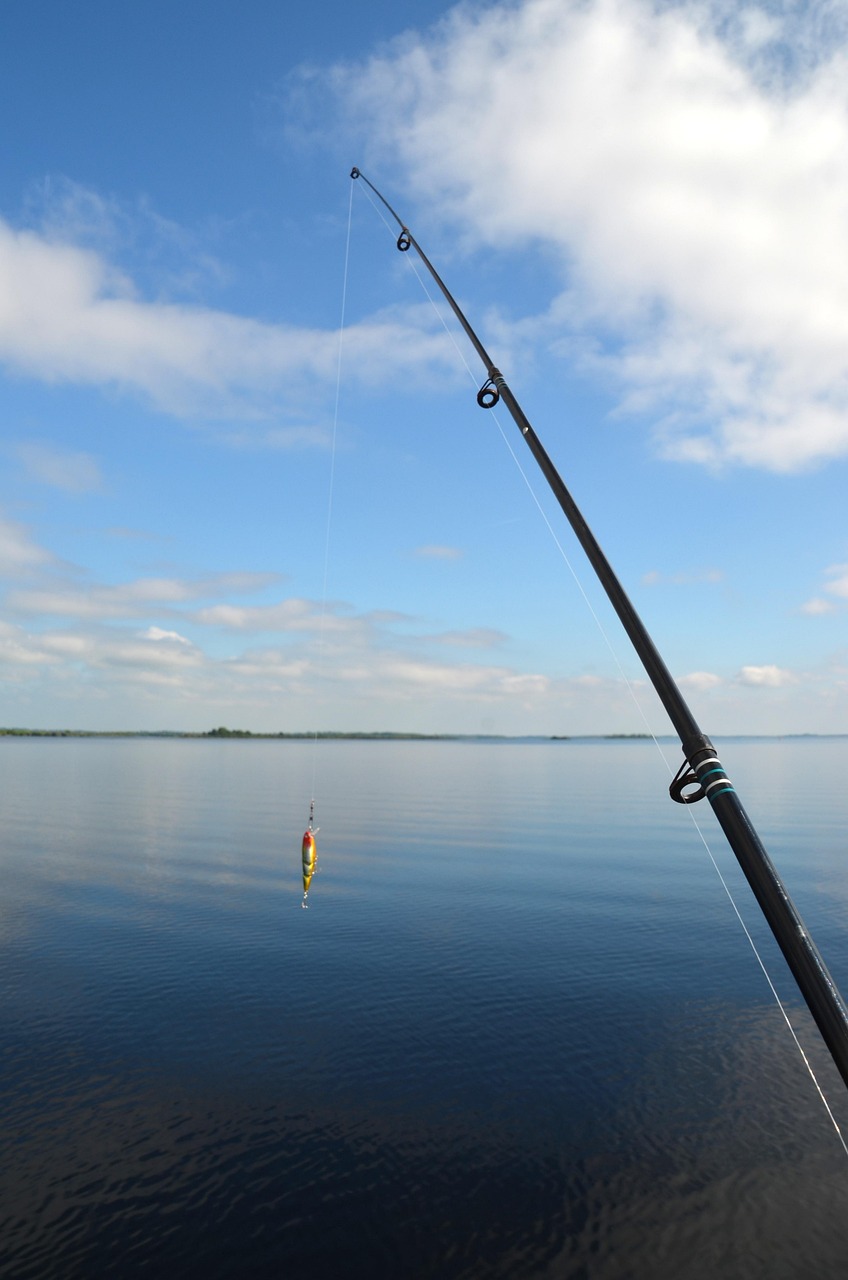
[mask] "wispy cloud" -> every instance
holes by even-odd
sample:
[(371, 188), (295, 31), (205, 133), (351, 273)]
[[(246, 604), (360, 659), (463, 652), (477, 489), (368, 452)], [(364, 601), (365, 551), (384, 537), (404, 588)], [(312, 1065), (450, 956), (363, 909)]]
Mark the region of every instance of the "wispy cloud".
[(91, 189), (63, 175), (48, 175), (29, 188), (25, 202), (28, 225), (53, 244), (67, 243), (90, 249), (115, 261), (131, 257), (151, 293), (157, 296), (178, 294), (182, 297), (207, 294), (209, 289), (227, 282), (231, 276), (224, 262), (211, 251), (225, 225), (216, 219), (206, 219), (201, 229), (195, 230), (164, 217), (144, 195), (130, 202)]
[(800, 612), (808, 616), (823, 616), (831, 614), (837, 611), (838, 606), (834, 601), (825, 599), (820, 597), (814, 597), (804, 603), (800, 608)]
[(725, 579), (722, 571), (715, 568), (689, 571), (678, 571), (671, 573), (666, 573), (656, 570), (650, 571), (643, 575), (642, 582), (646, 586), (669, 585), (675, 586), (705, 584), (714, 585), (720, 583)]
[(656, 416), (658, 447), (669, 457), (712, 466), (733, 462), (788, 472), (848, 453), (848, 118), (845, 89), (848, 51), (843, 7), (824, 4), (735, 11), (729, 6), (658, 5), (642, 0), (530, 0), (526, 3), (456, 8), (426, 36), (408, 35), (362, 65), (337, 67), (317, 84), (336, 90), (379, 165), (399, 170), (410, 188), (483, 241), (501, 248), (539, 246), (560, 265), (560, 295), (547, 316), (551, 345), (580, 331), (592, 339), (594, 367), (619, 380), (624, 408)]
[[(213, 308), (142, 298), (133, 281), (100, 253), (29, 230), (16, 230), (0, 219), (0, 361), (10, 369), (42, 380), (114, 387), (142, 394), (157, 407), (173, 414), (280, 418), (279, 394), (283, 389), (288, 414), (303, 413), (299, 400), (312, 401), (332, 384), (338, 366), (338, 331), (266, 323)], [(416, 378), (426, 372), (456, 368), (450, 344), (429, 307), (388, 308), (347, 328), (344, 339), (352, 375), (367, 383)], [(274, 424), (269, 441), (277, 448), (316, 444), (315, 433), (298, 424)]]
[(502, 647), (507, 637), (484, 626), (444, 632), (412, 632), (410, 625), (421, 621), (386, 608), (359, 613), (337, 600), (319, 603), (294, 596), (259, 605), (249, 599), (278, 582), (273, 575), (244, 572), (208, 574), (202, 577), (142, 577), (114, 585), (81, 580), (80, 571), (64, 572), (21, 526), (7, 520), (0, 528), (0, 542), (10, 574), (20, 569), (29, 583), (10, 589), (0, 630), (0, 677), (9, 689), (34, 690), (52, 706), (75, 704), (82, 682), (95, 702), (108, 702), (112, 718), (121, 706), (161, 706), (169, 724), (196, 724), (209, 708), (238, 708), (240, 718), (254, 726), (274, 728), (275, 708), (286, 707), (289, 728), (313, 725), (318, 712), (328, 722), (362, 728), (363, 722), (397, 724), (397, 708), (405, 708), (412, 728), (437, 705), (440, 719), (462, 723), (485, 707), (501, 716), (537, 716), (555, 732), (567, 715), (590, 716), (590, 707), (616, 705), (617, 688), (604, 681), (556, 680), (540, 672), (479, 659), (479, 651)]
[(126, 526), (110, 526), (103, 531), (107, 537), (119, 540), (147, 542), (158, 542), (163, 540), (163, 535), (149, 530), (134, 529)]
[(815, 596), (801, 605), (800, 612), (808, 616), (824, 616), (843, 610), (848, 602), (848, 564), (835, 564), (825, 570), (822, 588), (827, 596)]
[[(417, 653), (405, 653), (390, 634), (377, 632), (366, 620), (354, 621), (334, 637), (332, 664), (307, 636), (294, 634), (294, 641), (281, 647), (258, 648), (249, 634), (244, 648), (231, 655), (214, 655), (175, 630), (154, 626), (139, 631), (83, 621), (71, 629), (31, 632), (7, 622), (0, 626), (0, 677), (11, 683), (51, 680), (58, 688), (71, 676), (75, 684), (88, 673), (96, 673), (99, 694), (164, 690), (195, 704), (194, 715), (207, 698), (237, 700), (244, 711), (257, 706), (264, 722), (273, 712), (270, 699), (283, 699), (291, 711), (290, 699), (324, 698), (329, 709), (357, 704), (369, 708), (406, 704), (417, 716), (422, 699), (438, 695), (453, 703), (501, 703), (505, 706), (542, 710), (554, 683), (547, 676), (503, 666), (439, 661), (421, 645)], [(296, 708), (303, 724), (303, 708)]]
[(299, 598), (289, 598), (269, 605), (247, 606), (227, 604), (217, 604), (197, 611), (194, 616), (196, 621), (205, 626), (220, 628), (230, 631), (259, 633), (288, 632), (326, 633), (327, 638), (332, 633), (350, 626), (349, 620), (341, 617), (339, 611), (342, 607), (328, 601), (323, 607), (315, 602)]
[(507, 637), (503, 632), (490, 628), (478, 627), (460, 631), (448, 631), (427, 637), (427, 642), (444, 646), (465, 649), (486, 649), (499, 648), (506, 643)]
[(248, 452), (260, 451), (285, 452), (306, 449), (329, 449), (332, 441), (332, 433), (327, 427), (320, 424), (306, 424), (286, 426), (258, 426), (253, 425), (219, 433), (219, 439), (236, 450)]
[(278, 580), (278, 575), (255, 573), (227, 573), (203, 576), (195, 579), (165, 578), (141, 578), (115, 585), (84, 583), (59, 579), (32, 588), (12, 590), (7, 596), (6, 607), (9, 612), (31, 618), (62, 617), (81, 619), (127, 619), (144, 616), (152, 609), (169, 610), (222, 594), (247, 594), (262, 590)]
[(88, 453), (66, 450), (47, 442), (21, 442), (14, 451), (31, 478), (46, 485), (71, 493), (82, 494), (100, 491), (103, 487), (103, 477), (97, 460)]
[[(485, 631), (410, 637), (403, 617), (335, 616), (325, 646), (315, 645), (316, 609), (307, 602), (293, 600), (276, 644), (260, 643), (264, 633), (242, 626), (229, 631), (231, 643), (221, 650), (212, 630), (198, 630), (191, 606), (174, 607), (172, 625), (134, 620), (134, 608), (123, 618), (78, 617), (60, 627), (36, 618), (32, 627), (0, 620), (0, 677), (9, 693), (35, 691), (54, 708), (73, 707), (74, 724), (100, 723), (121, 728), (121, 707), (132, 707), (136, 726), (148, 705), (159, 726), (195, 728), (228, 721), (259, 730), (404, 726), (412, 729), (467, 730), (484, 714), (495, 717), (500, 731), (574, 734), (619, 731), (633, 725), (632, 689), (644, 696), (646, 684), (590, 674), (561, 678), (501, 662), (444, 659), (447, 645), (497, 643), (497, 636)], [(845, 669), (838, 662), (811, 673), (794, 672), (773, 664), (744, 666), (732, 679), (707, 671), (693, 671), (679, 678), (681, 687), (714, 697), (713, 707), (724, 717), (718, 729), (743, 732), (747, 719), (733, 696), (753, 698), (766, 709), (791, 686), (831, 729), (834, 687), (848, 687)], [(78, 701), (81, 683), (91, 694), (84, 709)], [(256, 621), (270, 631), (268, 617)], [(280, 605), (278, 623), (288, 611)]]
[(825, 590), (829, 593), (842, 599), (848, 599), (848, 564), (839, 564), (830, 567), (826, 572), (827, 580), (825, 584)]
[(13, 520), (0, 516), (0, 574), (4, 577), (14, 579), (31, 574), (35, 570), (41, 570), (54, 564), (55, 560), (51, 553), (36, 543), (29, 531), (25, 526)]
[(414, 554), (417, 558), (437, 560), (456, 560), (461, 558), (463, 553), (459, 548), (443, 545), (425, 545), (415, 549)]

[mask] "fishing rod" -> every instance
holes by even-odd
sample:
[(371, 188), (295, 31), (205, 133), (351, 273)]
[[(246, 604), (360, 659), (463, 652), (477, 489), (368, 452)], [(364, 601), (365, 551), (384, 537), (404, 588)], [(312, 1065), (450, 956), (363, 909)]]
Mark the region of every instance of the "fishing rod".
[(706, 797), (743, 871), (841, 1075), (848, 1087), (848, 1008), (742, 804), (708, 737), (703, 733), (635, 609), (558, 472), (504, 378), (423, 250), (390, 204), (356, 166), (349, 176), (366, 184), (401, 228), (396, 247), (403, 252), (414, 248), (485, 366), (487, 378), (476, 395), (479, 406), (489, 410), (502, 400), (521, 433), (590, 562), (643, 665), (681, 741), (685, 761), (668, 788), (673, 801), (689, 805)]

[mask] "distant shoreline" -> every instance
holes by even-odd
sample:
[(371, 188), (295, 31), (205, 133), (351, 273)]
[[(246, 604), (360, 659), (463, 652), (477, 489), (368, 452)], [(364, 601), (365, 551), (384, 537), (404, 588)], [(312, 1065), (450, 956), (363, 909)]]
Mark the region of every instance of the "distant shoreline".
[[(652, 741), (651, 734), (644, 733), (574, 734), (570, 735), (552, 734), (501, 735), (497, 734), (425, 733), (391, 731), (312, 731), (267, 733), (223, 728), (197, 732), (173, 730), (143, 731), (133, 730), (38, 729), (13, 727), (0, 729), (0, 738), (120, 739), (163, 739), (257, 741), (279, 740), (286, 741), (345, 741), (440, 742), (521, 742)], [(725, 740), (737, 739), (770, 741), (812, 739), (839, 739), (848, 737), (848, 733), (730, 734), (713, 733), (713, 737)], [(663, 741), (677, 741), (674, 734), (658, 734), (657, 739)]]

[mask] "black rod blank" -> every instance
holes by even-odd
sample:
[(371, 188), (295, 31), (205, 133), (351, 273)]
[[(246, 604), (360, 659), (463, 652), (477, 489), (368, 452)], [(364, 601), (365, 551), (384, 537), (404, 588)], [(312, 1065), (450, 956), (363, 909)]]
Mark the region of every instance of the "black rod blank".
[(707, 797), (847, 1087), (848, 1083), (848, 1009), (746, 812), (710, 741), (702, 732), (640, 618), (516, 398), (443, 281), (404, 223), (373, 184), (354, 166), (350, 178), (362, 178), (401, 228), (397, 243), (399, 250), (415, 249), (484, 364), (488, 378), (478, 395), (478, 404), (489, 409), (501, 399), (519, 429), (588, 558), (641, 661), (681, 741), (685, 763), (670, 789), (673, 800), (688, 804)]

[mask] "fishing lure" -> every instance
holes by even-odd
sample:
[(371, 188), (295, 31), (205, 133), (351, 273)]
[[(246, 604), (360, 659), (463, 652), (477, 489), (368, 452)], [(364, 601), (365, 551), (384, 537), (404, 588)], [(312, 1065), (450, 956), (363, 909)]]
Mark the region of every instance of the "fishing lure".
[(310, 806), (310, 814), (308, 826), (303, 836), (302, 847), (303, 900), (301, 906), (307, 908), (307, 896), (311, 881), (317, 865), (317, 847), (315, 836), (318, 829), (313, 826), (314, 800)]

